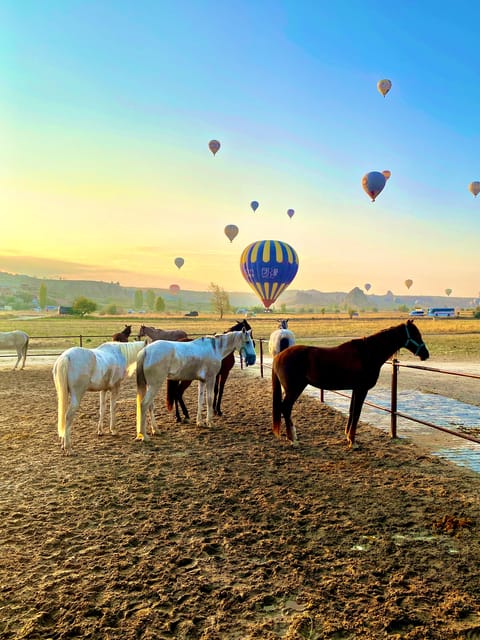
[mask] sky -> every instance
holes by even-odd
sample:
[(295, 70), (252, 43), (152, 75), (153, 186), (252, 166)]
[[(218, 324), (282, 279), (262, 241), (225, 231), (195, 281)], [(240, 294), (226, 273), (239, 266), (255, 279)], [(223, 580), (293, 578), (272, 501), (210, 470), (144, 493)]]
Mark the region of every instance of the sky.
[[(250, 291), (238, 268), (242, 250), (255, 240), (272, 239), (287, 241), (299, 253), (299, 271), (289, 288), (347, 291), (370, 282), (370, 293), (441, 295), (450, 287), (454, 296), (480, 297), (480, 199), (469, 193), (468, 184), (480, 178), (478, 28), (480, 5), (462, 0), (454, 5), (429, 1), (309, 0), (178, 0), (169, 3), (162, 0), (4, 0), (0, 5), (0, 221), (0, 271), (46, 277), (116, 281), (125, 286), (166, 288), (174, 282), (184, 289), (205, 290), (213, 282), (228, 291)], [(391, 177), (374, 204), (361, 188), (366, 172), (391, 170)], [(377, 91), (377, 81), (388, 77), (393, 87), (385, 98)], [(240, 232), (231, 244), (224, 234), (226, 224), (237, 224)], [(215, 157), (207, 145), (212, 138), (222, 143)], [(179, 271), (173, 261), (179, 255), (186, 261)], [(261, 204), (255, 213), (249, 206), (253, 199)], [(404, 280), (414, 280), (408, 292)]]

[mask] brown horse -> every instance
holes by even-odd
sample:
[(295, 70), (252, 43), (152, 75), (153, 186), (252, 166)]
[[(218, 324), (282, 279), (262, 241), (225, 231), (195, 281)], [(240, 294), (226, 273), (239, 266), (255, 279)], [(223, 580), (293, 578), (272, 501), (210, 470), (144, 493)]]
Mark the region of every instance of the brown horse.
[[(348, 421), (345, 430), (349, 447), (354, 446), (356, 429), (368, 390), (375, 387), (382, 365), (402, 347), (406, 348), (423, 361), (430, 356), (418, 329), (413, 323), (413, 319), (407, 322), (381, 331), (365, 338), (355, 339), (335, 347), (323, 348), (297, 345), (280, 352), (273, 360), (272, 373), (273, 408), (273, 431), (276, 436), (280, 436), (282, 413), (285, 418), (287, 437), (295, 447), (298, 443), (295, 428), (290, 418), (293, 405), (308, 384), (318, 388), (329, 390), (352, 390)], [(282, 386), (285, 395), (282, 400)]]
[(182, 330), (169, 330), (155, 329), (157, 328), (141, 325), (137, 339), (139, 340), (143, 337), (147, 337), (151, 339), (151, 341), (162, 340), (177, 341), (182, 340), (187, 337), (187, 333)]
[[(181, 409), (186, 423), (190, 420), (188, 410), (183, 400), (183, 392), (192, 384), (191, 380), (180, 381), (172, 380), (167, 380), (167, 407), (170, 412), (175, 405), (176, 422), (183, 421), (180, 415), (179, 406)], [(221, 364), (221, 368), (215, 379), (213, 408), (215, 415), (222, 416), (221, 404), (224, 388), (230, 372), (235, 363), (235, 357), (233, 352), (223, 358)], [(244, 319), (223, 333), (228, 333), (232, 331), (240, 331), (244, 328), (251, 331), (251, 327), (246, 319)]]
[(125, 328), (121, 331), (117, 333), (115, 333), (112, 337), (112, 341), (119, 342), (128, 342), (129, 337), (131, 333), (132, 325), (125, 325)]

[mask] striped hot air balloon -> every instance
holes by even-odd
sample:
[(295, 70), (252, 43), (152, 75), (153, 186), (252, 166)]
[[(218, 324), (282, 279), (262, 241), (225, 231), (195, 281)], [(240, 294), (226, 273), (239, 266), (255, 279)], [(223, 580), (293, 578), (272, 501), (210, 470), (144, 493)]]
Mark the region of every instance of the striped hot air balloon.
[(242, 275), (260, 299), (266, 308), (270, 307), (285, 290), (297, 274), (299, 263), (297, 252), (286, 242), (275, 240), (261, 240), (248, 245), (241, 254), (240, 265)]

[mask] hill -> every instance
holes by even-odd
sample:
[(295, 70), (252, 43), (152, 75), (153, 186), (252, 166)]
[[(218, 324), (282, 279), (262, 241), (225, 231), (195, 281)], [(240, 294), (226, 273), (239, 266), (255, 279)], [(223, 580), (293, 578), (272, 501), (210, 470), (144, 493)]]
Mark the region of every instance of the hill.
[[(84, 296), (96, 302), (100, 308), (110, 305), (116, 305), (124, 311), (135, 307), (135, 293), (140, 290), (144, 295), (149, 288), (125, 287), (116, 282), (36, 278), (28, 275), (0, 272), (0, 308), (11, 307), (15, 309), (32, 308), (36, 304), (41, 284), (47, 287), (48, 304), (69, 306), (78, 296)], [(324, 292), (313, 289), (307, 290), (287, 290), (277, 302), (276, 308), (280, 309), (284, 305), (286, 310), (293, 312), (319, 312), (323, 310), (392, 310), (401, 307), (412, 308), (417, 307), (448, 306), (464, 309), (474, 309), (477, 301), (469, 298), (440, 296), (396, 295), (389, 290), (383, 295), (374, 294), (368, 295), (361, 289), (356, 287), (349, 292)], [(211, 310), (211, 292), (205, 291), (181, 290), (177, 295), (164, 288), (151, 288), (156, 297), (160, 296), (165, 300), (167, 310), (178, 311), (187, 311), (193, 309), (206, 312)], [(262, 308), (260, 301), (252, 292), (228, 292), (230, 302), (233, 308)]]

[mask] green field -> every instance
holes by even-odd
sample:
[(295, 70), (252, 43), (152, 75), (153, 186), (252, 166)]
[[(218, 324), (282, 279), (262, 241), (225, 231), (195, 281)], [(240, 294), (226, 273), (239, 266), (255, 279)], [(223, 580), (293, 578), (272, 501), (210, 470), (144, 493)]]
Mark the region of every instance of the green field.
[[(132, 324), (132, 337), (136, 334), (142, 323), (164, 329), (182, 328), (193, 337), (222, 332), (239, 320), (241, 316), (227, 315), (221, 321), (218, 316), (206, 315), (196, 318), (147, 315), (118, 317), (99, 317), (95, 316), (84, 318), (54, 315), (50, 316), (26, 317), (20, 315), (4, 314), (0, 319), (0, 331), (19, 329), (26, 331), (31, 337), (31, 349), (56, 352), (80, 343), (80, 335), (83, 346), (93, 347), (109, 339), (112, 334), (123, 329), (125, 324)], [(334, 345), (352, 338), (365, 336), (405, 321), (407, 314), (374, 314), (351, 319), (346, 316), (292, 316), (288, 327), (295, 333), (298, 342), (322, 345)], [(416, 322), (433, 357), (437, 359), (480, 361), (480, 321), (472, 318), (446, 319), (416, 318)], [(255, 338), (267, 339), (276, 327), (280, 315), (266, 314), (249, 319)], [(408, 358), (407, 351), (402, 351), (402, 359)]]

